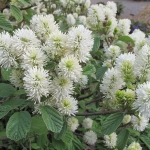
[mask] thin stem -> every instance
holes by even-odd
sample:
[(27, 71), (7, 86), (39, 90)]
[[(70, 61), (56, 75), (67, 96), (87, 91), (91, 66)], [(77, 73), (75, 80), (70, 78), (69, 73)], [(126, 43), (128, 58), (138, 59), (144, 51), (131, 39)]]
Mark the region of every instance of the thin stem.
[(114, 110), (116, 111), (102, 111), (90, 113), (85, 113), (81, 114), (79, 113), (75, 115), (77, 116), (89, 116), (100, 115), (111, 114), (119, 112), (123, 112), (119, 110)]
[(19, 9), (21, 10), (26, 10), (33, 7), (33, 5), (30, 5), (30, 6), (22, 8)]
[(85, 103), (87, 104), (85, 105), (88, 105), (95, 102), (99, 101), (103, 101), (102, 100), (100, 97), (99, 99), (95, 99)]
[(78, 100), (82, 100), (90, 97), (94, 94), (92, 92), (91, 94), (84, 96), (78, 97)]

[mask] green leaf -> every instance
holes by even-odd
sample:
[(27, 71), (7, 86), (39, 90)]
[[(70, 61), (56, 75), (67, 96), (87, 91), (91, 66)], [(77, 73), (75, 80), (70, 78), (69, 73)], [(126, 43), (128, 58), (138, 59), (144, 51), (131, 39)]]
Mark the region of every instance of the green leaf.
[(31, 146), (32, 149), (40, 149), (40, 146), (37, 145), (37, 143), (32, 143)]
[(1, 68), (1, 73), (4, 80), (9, 80), (11, 75), (12, 69), (13, 68), (9, 69)]
[(59, 114), (57, 110), (52, 107), (45, 105), (47, 106), (40, 106), (41, 114), (42, 112), (42, 117), (45, 123), (47, 128), (53, 132), (58, 133), (60, 132), (63, 126), (63, 119), (61, 115)]
[(26, 0), (18, 0), (21, 4), (25, 5), (29, 5), (30, 3)]
[(107, 119), (103, 122), (102, 126), (102, 130), (103, 134), (108, 135), (109, 135), (115, 131), (119, 126), (121, 123), (123, 119), (123, 113), (114, 113), (116, 114), (112, 114), (106, 118)]
[(118, 41), (122, 41), (128, 44), (128, 43), (132, 43), (133, 46), (135, 46), (134, 40), (130, 37), (128, 36), (122, 36), (118, 38)]
[(104, 75), (108, 68), (106, 67), (101, 67), (97, 69), (96, 74), (96, 78), (97, 80), (102, 79)]
[(26, 94), (25, 90), (24, 89), (20, 89), (18, 90), (12, 95), (17, 96), (21, 95)]
[(52, 138), (52, 142), (53, 146), (56, 150), (66, 150), (66, 146), (64, 142), (60, 140), (55, 140), (57, 139)]
[(7, 137), (11, 139), (12, 140), (17, 141), (26, 137), (28, 132), (29, 132), (31, 125), (31, 118), (30, 114), (26, 111), (21, 111), (23, 112), (17, 112), (15, 113), (10, 117), (6, 127), (6, 133)]
[(41, 134), (46, 134), (48, 131), (46, 126), (41, 116), (35, 115), (37, 116), (32, 117), (32, 120), (30, 132), (32, 132), (34, 134), (43, 135)]
[(62, 140), (63, 142), (68, 144), (72, 142), (73, 136), (73, 134), (71, 130), (69, 129), (67, 129), (67, 130), (63, 136), (62, 135)]
[(150, 140), (147, 136), (143, 135), (141, 136), (140, 137), (140, 138), (145, 144), (148, 148), (149, 150), (150, 148)]
[(119, 150), (123, 150), (126, 145), (129, 135), (129, 131), (127, 129), (123, 129), (125, 130), (121, 131), (117, 137), (117, 147)]
[(74, 135), (73, 136), (72, 142), (75, 148), (75, 150), (79, 150), (83, 149), (81, 141)]
[(135, 130), (132, 128), (128, 128), (128, 130), (133, 137), (135, 136), (140, 137), (140, 133), (136, 130)]
[(9, 84), (1, 83), (0, 84), (0, 97), (8, 97), (12, 95), (16, 90), (14, 87)]
[(96, 72), (96, 68), (93, 66), (95, 65), (89, 64), (84, 67), (83, 68), (83, 75), (90, 75)]
[(0, 13), (0, 19), (5, 19), (5, 17), (3, 13)]
[(24, 99), (12, 99), (8, 100), (4, 102), (3, 102), (2, 106), (10, 106), (11, 108), (12, 109), (13, 109), (22, 105), (22, 104), (26, 102), (26, 100)]
[(13, 5), (10, 5), (10, 9), (12, 14), (15, 18), (17, 22), (21, 22), (23, 20), (23, 16), (21, 10), (17, 7)]
[(1, 28), (5, 30), (12, 31), (13, 29), (13, 28), (10, 22), (3, 18), (0, 18), (0, 28)]
[(65, 133), (66, 133), (67, 129), (67, 122), (65, 121), (63, 125), (62, 130), (61, 129), (60, 133), (56, 133), (55, 132), (54, 137), (56, 140), (60, 140)]
[(41, 149), (42, 150), (46, 150), (43, 148), (49, 144), (49, 140), (47, 136), (47, 134), (41, 134), (43, 135), (39, 135), (37, 139), (37, 143), (39, 147), (40, 145)]
[(6, 114), (7, 116), (7, 113), (11, 110), (11, 106), (0, 106), (0, 119), (4, 117)]
[(100, 46), (100, 37), (95, 36), (94, 39), (94, 44), (92, 49), (92, 53), (93, 53), (97, 52)]

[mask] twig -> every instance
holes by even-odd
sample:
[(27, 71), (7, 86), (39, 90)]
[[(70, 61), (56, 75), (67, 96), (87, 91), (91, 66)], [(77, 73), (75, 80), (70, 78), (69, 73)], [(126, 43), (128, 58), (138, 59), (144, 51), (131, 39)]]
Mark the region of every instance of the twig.
[(26, 10), (33, 7), (33, 5), (30, 5), (30, 6), (22, 8), (19, 9), (21, 10)]
[(99, 99), (95, 99), (85, 103), (87, 105), (88, 105), (95, 102), (103, 100), (100, 98)]
[(82, 100), (90, 97), (94, 94), (92, 92), (91, 94), (84, 96), (78, 97), (78, 100)]
[(75, 115), (77, 116), (89, 116), (100, 115), (111, 114), (119, 112), (123, 112), (120, 110), (117, 110), (113, 111), (102, 111), (90, 113), (85, 113), (81, 114), (79, 113)]

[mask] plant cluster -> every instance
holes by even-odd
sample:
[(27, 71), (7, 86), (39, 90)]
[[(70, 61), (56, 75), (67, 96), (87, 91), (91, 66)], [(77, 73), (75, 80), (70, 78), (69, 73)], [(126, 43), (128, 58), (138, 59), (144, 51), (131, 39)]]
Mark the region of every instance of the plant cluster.
[(21, 150), (33, 149), (42, 150), (79, 150), (86, 149), (105, 150), (109, 149), (118, 150), (145, 150), (150, 149), (149, 133), (150, 129), (149, 119), (150, 115), (149, 111), (150, 105), (150, 36), (146, 36), (145, 33), (137, 29), (130, 33), (131, 20), (127, 19), (117, 19), (117, 5), (113, 2), (108, 2), (105, 4), (99, 4), (91, 5), (90, 0), (68, 0), (44, 1), (13, 0), (5, 2), (5, 7), (1, 8), (0, 19), (0, 26), (1, 30), (0, 37), (0, 65), (1, 69), (0, 92), (0, 141), (0, 149)]

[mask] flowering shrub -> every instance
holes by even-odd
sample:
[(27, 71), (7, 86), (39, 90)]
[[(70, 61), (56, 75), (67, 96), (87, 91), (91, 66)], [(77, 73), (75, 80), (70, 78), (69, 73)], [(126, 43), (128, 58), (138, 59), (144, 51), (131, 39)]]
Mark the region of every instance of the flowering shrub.
[(26, 149), (61, 150), (72, 150), (93, 149), (97, 150), (104, 149), (133, 150), (150, 149), (149, 134), (149, 129), (150, 87), (150, 37), (146, 37), (142, 31), (136, 30), (130, 35), (130, 27), (131, 21), (128, 19), (116, 19), (117, 8), (115, 2), (107, 2), (107, 5), (101, 4), (91, 5), (89, 0), (32, 1), (12, 1), (7, 4), (8, 8), (2, 8), (2, 13), (0, 15), (0, 26), (1, 30), (0, 37), (0, 60), (1, 72), (0, 95), (0, 119), (0, 137), (1, 141), (0, 146), (2, 148), (14, 150)]

